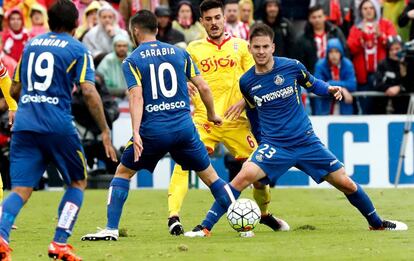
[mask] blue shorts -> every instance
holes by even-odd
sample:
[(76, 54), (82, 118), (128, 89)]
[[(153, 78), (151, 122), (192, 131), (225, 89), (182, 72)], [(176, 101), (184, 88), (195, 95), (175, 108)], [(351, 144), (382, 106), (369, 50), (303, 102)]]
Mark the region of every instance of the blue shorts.
[(328, 150), (319, 140), (306, 145), (287, 147), (279, 147), (266, 142), (259, 145), (259, 146), (251, 156), (249, 160), (259, 166), (265, 173), (268, 176), (261, 181), (267, 185), (270, 181), (276, 182), (278, 178), (294, 166), (301, 170), (311, 177), (318, 184), (324, 181), (324, 177), (330, 173), (339, 169), (344, 166), (336, 157), (333, 153)]
[(121, 163), (128, 168), (137, 171), (143, 169), (153, 172), (159, 160), (163, 158), (165, 154), (169, 152), (173, 160), (185, 170), (204, 171), (210, 164), (210, 160), (205, 146), (201, 141), (194, 125), (193, 127), (166, 134), (153, 136), (141, 136), (143, 143), (143, 151), (141, 156), (137, 162), (134, 162), (134, 152), (132, 138), (128, 143), (124, 151), (121, 159)]
[(86, 164), (83, 149), (79, 139), (78, 135), (44, 134), (27, 131), (20, 131), (12, 133), (10, 153), (10, 173), (12, 186), (36, 187), (40, 179), (44, 173), (49, 163), (53, 162), (59, 171), (65, 184), (69, 185), (73, 181), (84, 180), (87, 176)]

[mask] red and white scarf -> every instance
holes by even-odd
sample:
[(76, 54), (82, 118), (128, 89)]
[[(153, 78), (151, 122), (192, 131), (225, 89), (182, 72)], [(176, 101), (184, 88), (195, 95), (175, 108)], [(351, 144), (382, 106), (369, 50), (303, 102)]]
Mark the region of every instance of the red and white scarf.
[(376, 71), (377, 67), (377, 48), (378, 40), (376, 34), (375, 25), (373, 24), (368, 24), (366, 28), (367, 28), (367, 30), (363, 32), (362, 36), (364, 49), (365, 58), (365, 62), (366, 68), (368, 73), (372, 73)]
[(249, 34), (249, 26), (246, 24), (240, 21), (234, 26), (226, 23), (225, 26), (225, 32), (229, 33), (230, 35), (234, 37), (239, 38), (246, 40), (248, 40)]
[(319, 59), (324, 58), (326, 54), (327, 40), (326, 33), (324, 32), (321, 34), (314, 34), (314, 40), (316, 44), (317, 50), (317, 56)]

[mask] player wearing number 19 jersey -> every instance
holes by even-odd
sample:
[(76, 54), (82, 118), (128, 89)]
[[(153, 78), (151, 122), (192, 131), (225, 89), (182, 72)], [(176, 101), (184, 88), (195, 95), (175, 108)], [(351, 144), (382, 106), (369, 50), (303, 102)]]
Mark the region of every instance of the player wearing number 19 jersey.
[(110, 132), (105, 120), (102, 103), (94, 86), (94, 72), (91, 59), (86, 48), (71, 36), (77, 26), (78, 12), (74, 4), (68, 0), (57, 0), (55, 4), (48, 10), (50, 33), (41, 35), (27, 42), (13, 79), (13, 84), (10, 92), (17, 101), (21, 91), (21, 95), (12, 130), (10, 157), (10, 171), (12, 187), (12, 191), (2, 205), (2, 211), (0, 221), (0, 260), (10, 260), (10, 250), (8, 246), (10, 230), (18, 213), (30, 196), (50, 162), (53, 162), (58, 169), (67, 187), (58, 209), (58, 222), (53, 241), (49, 246), (48, 256), (55, 259), (70, 260), (81, 260), (72, 251), (72, 247), (67, 242), (77, 218), (83, 199), (83, 191), (86, 186), (86, 165), (82, 146), (72, 121), (71, 108), (71, 95), (74, 84), (79, 84), (82, 89), (85, 101), (103, 133), (102, 138), (106, 152), (114, 158), (115, 153), (110, 142)]

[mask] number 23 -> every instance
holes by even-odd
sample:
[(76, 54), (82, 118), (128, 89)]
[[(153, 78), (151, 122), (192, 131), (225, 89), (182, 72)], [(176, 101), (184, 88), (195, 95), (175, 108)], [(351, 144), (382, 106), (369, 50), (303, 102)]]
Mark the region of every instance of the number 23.
[[(265, 156), (265, 157), (270, 159), (276, 152), (276, 149), (267, 144), (263, 144), (263, 148), (262, 148), (257, 151)], [(266, 152), (267, 150), (267, 154)]]

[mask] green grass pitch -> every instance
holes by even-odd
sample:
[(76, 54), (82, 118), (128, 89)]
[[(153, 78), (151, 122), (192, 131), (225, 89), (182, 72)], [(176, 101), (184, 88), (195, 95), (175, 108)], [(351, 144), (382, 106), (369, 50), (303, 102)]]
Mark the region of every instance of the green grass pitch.
[[(144, 190), (130, 191), (121, 222), (121, 228), (127, 229), (127, 237), (123, 237), (117, 242), (80, 242), (81, 235), (95, 231), (97, 226), (104, 227), (106, 219), (106, 208), (107, 192), (103, 190), (88, 190), (85, 195), (85, 200), (72, 236), (69, 241), (75, 248), (77, 253), (86, 260), (265, 260), (414, 260), (414, 189), (373, 189), (367, 190), (382, 217), (404, 221), (409, 225), (409, 231), (403, 232), (377, 231), (368, 231), (366, 222), (355, 208), (351, 206), (342, 194), (332, 189), (272, 189), (271, 211), (288, 222), (292, 230), (288, 232), (273, 232), (262, 225), (257, 226), (255, 238), (240, 238), (230, 227), (224, 217), (215, 228), (212, 237), (191, 239), (170, 236), (167, 230), (167, 191), (157, 190)], [(18, 229), (11, 234), (11, 246), (13, 250), (13, 260), (47, 260), (47, 246), (53, 236), (54, 227), (57, 222), (57, 208), (62, 192), (35, 192), (29, 202), (22, 210), (16, 222)], [(201, 221), (213, 200), (208, 190), (190, 190), (183, 205), (182, 220), (185, 229), (189, 230)], [(242, 197), (252, 198), (251, 189), (243, 192)]]

